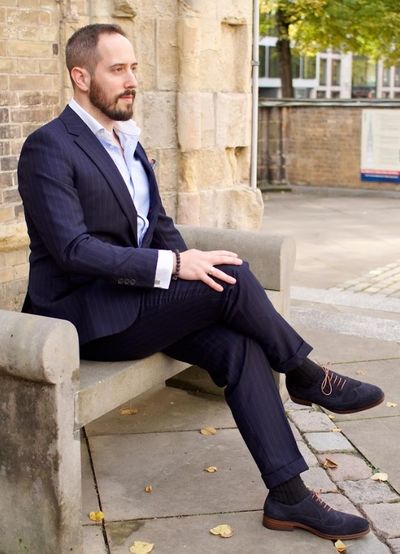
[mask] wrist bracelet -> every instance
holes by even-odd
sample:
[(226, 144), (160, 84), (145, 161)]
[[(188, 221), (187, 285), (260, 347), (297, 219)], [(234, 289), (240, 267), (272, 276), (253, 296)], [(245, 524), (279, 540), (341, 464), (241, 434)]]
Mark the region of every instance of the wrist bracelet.
[(176, 264), (175, 271), (172, 275), (172, 279), (175, 280), (176, 280), (180, 277), (179, 276), (181, 265), (181, 260), (180, 251), (177, 249), (175, 249), (174, 252), (176, 256)]

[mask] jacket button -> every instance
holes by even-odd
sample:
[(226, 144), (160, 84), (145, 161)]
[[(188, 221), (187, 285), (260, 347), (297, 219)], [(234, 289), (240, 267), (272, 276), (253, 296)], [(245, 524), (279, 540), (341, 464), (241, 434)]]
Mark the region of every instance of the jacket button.
[(129, 285), (130, 283), (130, 279), (126, 278), (123, 280), (123, 281), (125, 285)]
[(131, 285), (135, 285), (136, 284), (136, 280), (135, 279), (131, 279), (130, 282)]
[(121, 285), (125, 282), (124, 281), (122, 278), (118, 278), (117, 283)]

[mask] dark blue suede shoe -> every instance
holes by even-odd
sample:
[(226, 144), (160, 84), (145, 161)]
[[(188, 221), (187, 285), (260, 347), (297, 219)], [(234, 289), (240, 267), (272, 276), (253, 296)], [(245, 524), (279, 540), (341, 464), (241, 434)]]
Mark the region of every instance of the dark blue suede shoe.
[(302, 501), (294, 505), (287, 505), (279, 502), (268, 496), (264, 506), (264, 510), (263, 525), (269, 529), (278, 530), (285, 530), (292, 531), (296, 528), (304, 529), (322, 538), (331, 540), (342, 539), (353, 539), (361, 537), (367, 534), (370, 530), (368, 521), (364, 518), (335, 510), (322, 501), (316, 493), (310, 491), (310, 494)]
[(333, 412), (341, 414), (352, 413), (369, 409), (383, 402), (384, 398), (384, 393), (379, 387), (350, 378), (341, 375), (326, 368), (321, 368), (321, 378), (318, 382), (310, 384), (302, 384), (290, 383), (289, 378), (286, 384), (291, 400), (296, 403), (304, 405), (309, 405), (316, 404)]

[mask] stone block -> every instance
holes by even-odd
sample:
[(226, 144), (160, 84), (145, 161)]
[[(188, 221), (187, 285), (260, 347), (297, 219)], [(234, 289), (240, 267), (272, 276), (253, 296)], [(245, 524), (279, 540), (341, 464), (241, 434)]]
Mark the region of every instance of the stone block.
[(39, 72), (39, 62), (36, 58), (32, 57), (33, 58), (21, 58), (17, 60), (17, 69), (16, 73), (25, 75), (26, 74), (38, 74)]
[(372, 504), (363, 504), (361, 507), (377, 532), (380, 535), (387, 539), (400, 538), (400, 527), (399, 523), (400, 519), (400, 502), (396, 503)]
[(179, 177), (180, 153), (177, 149), (171, 149), (160, 149), (155, 152), (155, 158), (157, 161), (156, 170), (159, 186), (162, 193), (167, 191), (171, 192), (175, 195), (178, 188)]
[(242, 21), (243, 22), (251, 23), (252, 13), (252, 3), (248, 1), (238, 0), (219, 0), (217, 4), (218, 8), (218, 18), (223, 21), (231, 21), (232, 26), (236, 20), (239, 25)]
[(17, 71), (17, 60), (9, 58), (3, 58), (1, 59), (0, 60), (0, 73), (16, 73)]
[(8, 53), (12, 56), (31, 57), (35, 58), (40, 57), (52, 57), (52, 47), (51, 43), (36, 41), (24, 41), (10, 40), (8, 44)]
[(178, 93), (177, 127), (178, 133), (178, 141), (182, 152), (199, 149), (201, 148), (202, 139), (201, 134), (201, 97), (200, 93), (192, 92), (186, 92), (184, 93)]
[(178, 85), (179, 63), (178, 37), (177, 32), (177, 21), (174, 19), (161, 19), (156, 21), (156, 57), (157, 55), (156, 70), (157, 88), (160, 90), (176, 90)]
[(138, 38), (134, 42), (135, 51), (139, 64), (138, 77), (140, 90), (147, 91), (156, 91), (156, 26), (154, 18), (139, 18), (135, 23), (135, 33)]
[[(356, 455), (340, 453), (336, 453), (327, 457), (337, 463), (338, 467), (333, 469), (328, 469), (326, 470), (332, 480), (336, 482), (341, 481), (356, 481), (369, 478), (372, 474), (372, 470), (362, 458)], [(321, 464), (325, 463), (326, 455), (318, 455), (318, 458)]]
[(138, 14), (138, 18), (143, 17), (171, 18), (178, 15), (178, 4), (180, 3), (175, 0), (132, 0), (132, 4), (137, 7), (136, 8)]
[(53, 85), (53, 80), (51, 76), (46, 75), (36, 76), (31, 76), (13, 75), (9, 77), (9, 88), (13, 91), (22, 91), (45, 90), (54, 90)]
[(318, 453), (329, 452), (353, 452), (354, 448), (350, 442), (340, 433), (328, 432), (316, 432), (314, 433), (306, 433), (304, 437), (306, 441), (311, 447), (315, 451)]
[(388, 541), (388, 544), (391, 549), (393, 554), (400, 554), (400, 538), (398, 539), (393, 539)]
[(206, 226), (207, 222), (202, 221), (200, 218), (200, 196), (199, 192), (192, 191), (188, 192), (178, 192), (177, 203), (176, 222), (183, 224), (189, 224), (197, 226), (203, 225)]
[(301, 432), (318, 432), (329, 431), (335, 427), (336, 427), (326, 414), (322, 412), (312, 411), (295, 411), (289, 415), (290, 419), (294, 422)]
[(227, 171), (224, 153), (219, 150), (197, 150), (199, 151), (184, 153), (182, 156), (182, 164), (181, 173), (180, 190), (188, 191), (201, 189), (205, 190), (228, 187), (232, 182)]
[(362, 515), (358, 509), (353, 505), (347, 497), (342, 494), (332, 493), (322, 493), (320, 496), (323, 501), (333, 508), (337, 510), (342, 511), (359, 516)]
[(220, 83), (218, 88), (222, 91), (233, 92), (251, 92), (251, 45), (252, 39), (251, 28), (246, 25), (239, 26), (225, 25), (221, 25), (221, 42), (220, 55), (221, 65), (224, 69), (224, 78)]
[(58, 43), (59, 29), (57, 25), (48, 25), (40, 27), (39, 32), (36, 26), (27, 27), (29, 26), (18, 27), (17, 32), (17, 38), (21, 40), (28, 41), (35, 40), (40, 36), (41, 40), (48, 42), (54, 43)]
[(175, 148), (177, 144), (176, 113), (176, 97), (175, 93), (165, 92), (156, 93), (150, 92), (143, 96), (143, 108), (142, 112), (143, 126), (143, 139), (144, 144), (149, 144), (154, 148)]
[(84, 526), (82, 530), (83, 532), (83, 554), (107, 554), (109, 551), (105, 544), (103, 534), (102, 528), (99, 524), (94, 526)]
[(215, 19), (217, 19), (217, 5), (218, 3), (213, 0), (185, 0), (185, 7), (196, 12), (199, 17), (205, 17)]
[(215, 147), (215, 137), (216, 129), (215, 114), (214, 95), (211, 93), (202, 93), (200, 98), (201, 104), (201, 143), (203, 149), (211, 148)]
[(250, 95), (239, 93), (218, 93), (216, 96), (216, 142), (217, 146), (225, 147), (248, 146), (250, 141), (250, 127), (251, 99)]
[(181, 92), (194, 90), (198, 90), (201, 86), (200, 71), (201, 32), (201, 23), (199, 18), (192, 17), (190, 18), (182, 18), (178, 20), (178, 36), (179, 58), (179, 89)]
[[(342, 489), (345, 495), (355, 504), (370, 504), (400, 500), (400, 498), (396, 493), (392, 491), (386, 483), (382, 482), (374, 481), (371, 479), (363, 479), (365, 480), (353, 481), (344, 481), (338, 482), (338, 486)], [(399, 527), (399, 537), (400, 535), (400, 525)]]
[(318, 467), (311, 467), (307, 472), (302, 473), (302, 477), (306, 485), (310, 490), (314, 490), (315, 492), (320, 493), (337, 492), (337, 487), (331, 480), (323, 469)]

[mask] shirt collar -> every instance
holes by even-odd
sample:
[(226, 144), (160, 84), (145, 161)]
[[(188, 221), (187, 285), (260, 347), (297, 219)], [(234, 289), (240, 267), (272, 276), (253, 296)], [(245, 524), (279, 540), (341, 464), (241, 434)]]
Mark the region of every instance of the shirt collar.
[[(73, 98), (69, 101), (69, 106), (84, 122), (96, 136), (106, 136), (110, 137), (110, 133), (90, 114)], [(125, 121), (114, 121), (114, 130), (123, 141), (124, 143), (129, 140), (138, 142), (141, 131), (134, 120), (129, 120)]]

